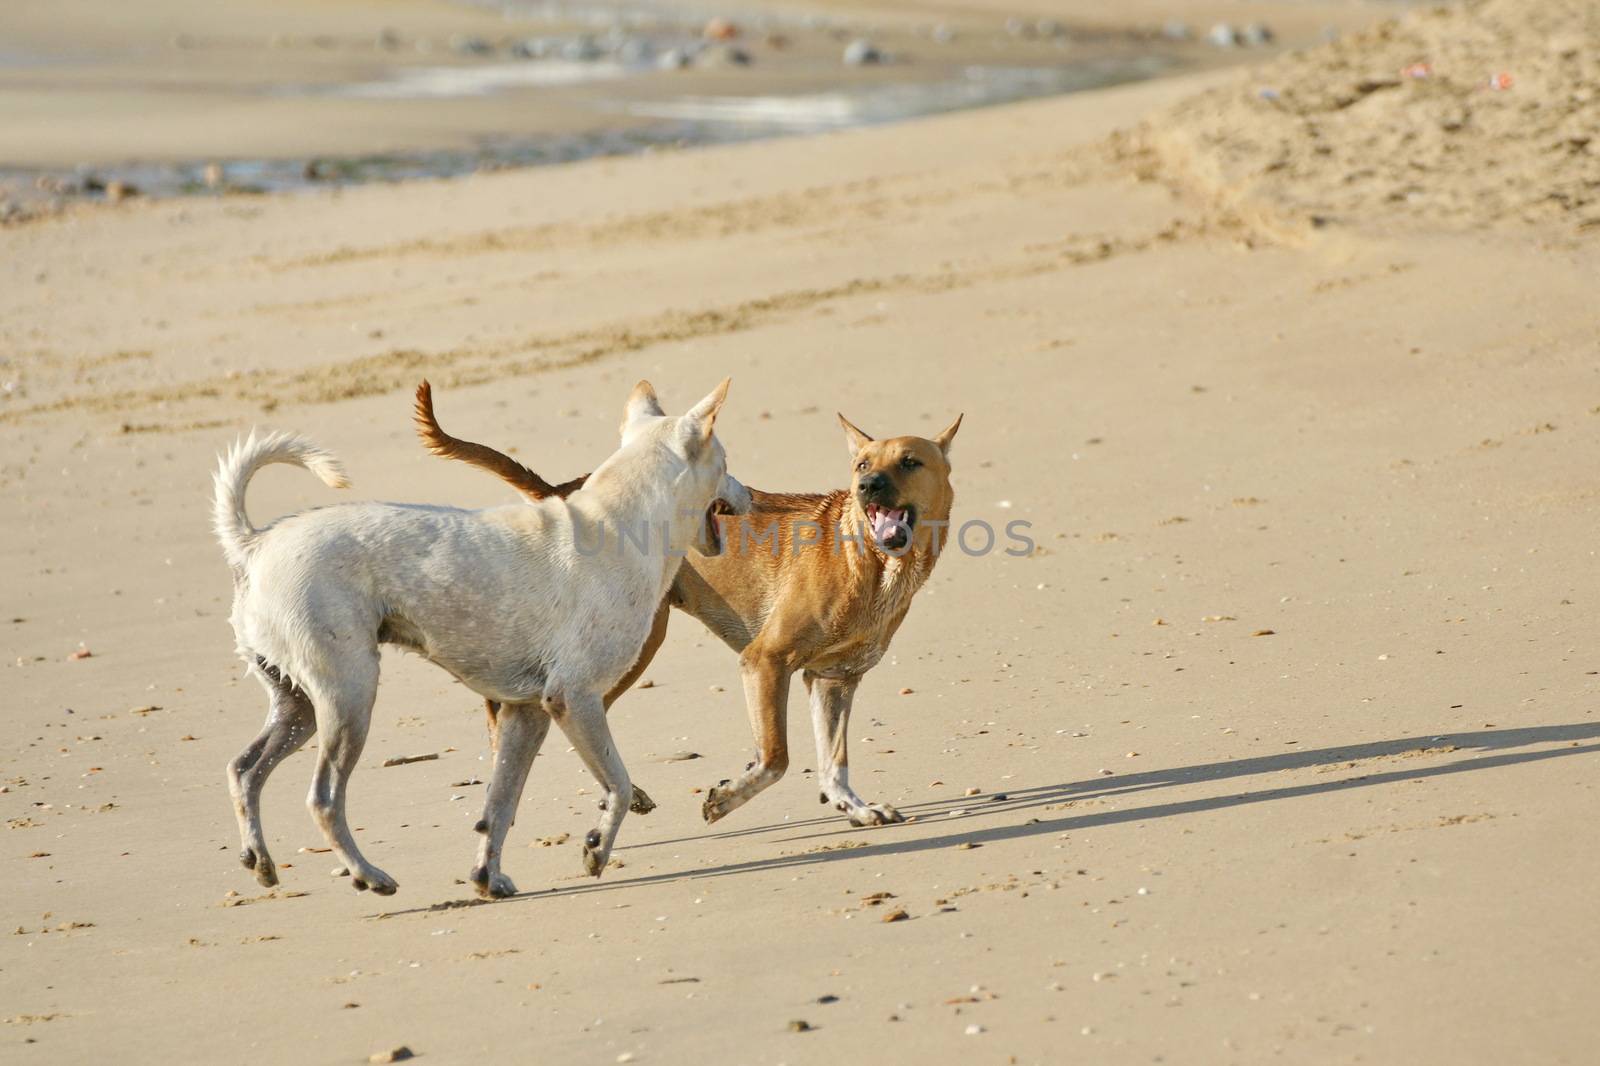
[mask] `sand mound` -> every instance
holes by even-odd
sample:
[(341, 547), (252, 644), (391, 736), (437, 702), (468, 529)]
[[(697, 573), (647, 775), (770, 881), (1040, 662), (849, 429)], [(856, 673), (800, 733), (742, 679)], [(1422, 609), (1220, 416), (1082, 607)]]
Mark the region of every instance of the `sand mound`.
[(1458, 7), (1419, 12), (1307, 52), (1291, 53), (1231, 85), (1201, 94), (1152, 119), (1132, 140), (1165, 178), (1178, 180), (1260, 219), (1302, 226), (1308, 220), (1386, 226), (1408, 222), (1457, 228), (1533, 223), (1600, 232), (1600, 5), (1591, 0), (1479, 0)]

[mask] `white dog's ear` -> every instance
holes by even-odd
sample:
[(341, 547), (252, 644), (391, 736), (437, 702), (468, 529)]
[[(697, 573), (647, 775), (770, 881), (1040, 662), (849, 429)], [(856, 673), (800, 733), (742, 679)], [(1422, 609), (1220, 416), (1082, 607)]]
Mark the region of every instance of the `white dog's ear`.
[(686, 413), (682, 420), (687, 442), (693, 449), (709, 441), (713, 433), (715, 421), (725, 401), (732, 377), (725, 379), (710, 393)]
[(854, 456), (868, 443), (872, 442), (873, 438), (854, 425), (841, 413), (836, 413), (839, 422), (845, 431), (850, 454)]
[(954, 422), (933, 439), (944, 455), (948, 457), (952, 441), (960, 427), (964, 414), (959, 414)]
[(623, 424), (625, 426), (642, 417), (651, 416), (660, 416), (665, 415), (652, 385), (646, 380), (641, 380), (635, 385), (626, 402)]

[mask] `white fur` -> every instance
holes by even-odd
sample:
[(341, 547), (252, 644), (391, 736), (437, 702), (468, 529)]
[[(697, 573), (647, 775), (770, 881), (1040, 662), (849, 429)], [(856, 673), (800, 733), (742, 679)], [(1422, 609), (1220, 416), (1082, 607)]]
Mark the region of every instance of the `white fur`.
[(297, 465), (309, 470), (331, 488), (347, 488), (349, 482), (343, 467), (335, 457), (299, 435), (282, 432), (268, 433), (259, 437), (253, 429), (249, 436), (235, 443), (219, 460), (219, 466), (214, 476), (215, 493), (213, 515), (213, 529), (231, 566), (238, 572), (246, 565), (249, 551), (260, 533), (251, 524), (244, 508), (244, 488), (260, 467), (279, 463)]
[[(515, 889), (498, 870), (500, 849), (530, 764), (552, 720), (562, 727), (604, 790), (604, 817), (584, 845), (584, 867), (598, 876), (629, 804), (632, 787), (606, 725), (601, 697), (635, 661), (685, 551), (695, 543), (714, 495), (747, 503), (748, 493), (726, 476), (724, 454), (711, 429), (728, 383), (680, 418), (666, 417), (643, 382), (629, 399), (621, 446), (571, 497), (480, 510), (388, 503), (350, 503), (287, 516), (258, 531), (248, 522), (243, 497), (251, 474), (275, 461), (305, 466), (332, 486), (345, 483), (334, 457), (294, 434), (252, 435), (224, 455), (216, 479), (214, 527), (236, 578), (232, 620), (240, 652), (274, 701), (265, 730), (229, 768), (244, 844), (243, 860), (265, 885), (277, 882), (260, 830), (257, 800), (266, 773), (317, 729), (323, 734), (308, 805), (357, 887), (392, 893), (395, 881), (362, 858), (344, 820), (345, 785), (363, 746), (377, 685), (380, 642), (399, 643), (438, 664), (475, 691), (503, 704), (501, 743), (481, 830), (485, 834), (473, 878), (485, 894), (506, 895)], [(618, 544), (614, 531), (644, 524), (668, 541), (643, 552)]]

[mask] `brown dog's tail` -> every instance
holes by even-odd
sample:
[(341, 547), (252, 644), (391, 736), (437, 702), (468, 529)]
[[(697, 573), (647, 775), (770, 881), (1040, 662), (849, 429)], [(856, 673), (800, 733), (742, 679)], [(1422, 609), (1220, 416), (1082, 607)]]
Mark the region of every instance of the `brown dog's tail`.
[(565, 497), (582, 485), (586, 476), (554, 486), (519, 462), (491, 447), (453, 437), (440, 428), (434, 413), (430, 383), (424, 379), (416, 390), (415, 413), (418, 434), (423, 443), (434, 455), (462, 461), (488, 471), (510, 485), (531, 502), (551, 496)]

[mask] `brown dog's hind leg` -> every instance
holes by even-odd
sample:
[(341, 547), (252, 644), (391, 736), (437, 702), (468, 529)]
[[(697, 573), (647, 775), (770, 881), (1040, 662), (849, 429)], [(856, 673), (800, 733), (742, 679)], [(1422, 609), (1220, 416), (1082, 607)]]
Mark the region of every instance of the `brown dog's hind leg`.
[(847, 727), (854, 696), (861, 678), (837, 679), (817, 676), (808, 671), (803, 676), (809, 695), (818, 755), (818, 781), (822, 802), (831, 804), (848, 817), (852, 824), (863, 827), (903, 822), (905, 818), (892, 805), (867, 803), (851, 789), (848, 778)]
[(758, 748), (757, 760), (749, 765), (743, 775), (733, 782), (725, 780), (709, 790), (702, 809), (704, 819), (710, 824), (732, 812), (781, 778), (787, 769), (786, 724), (787, 701), (792, 669), (780, 659), (765, 652), (758, 637), (741, 655), (741, 666), (748, 712)]

